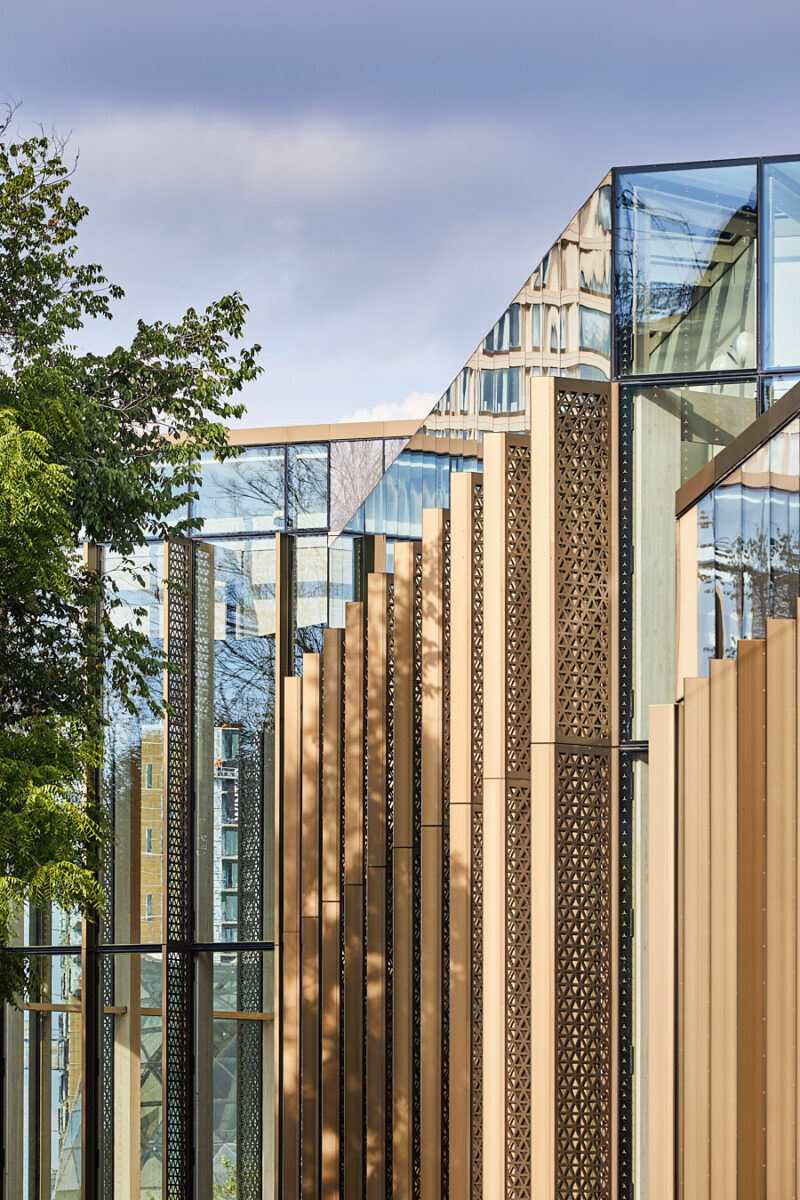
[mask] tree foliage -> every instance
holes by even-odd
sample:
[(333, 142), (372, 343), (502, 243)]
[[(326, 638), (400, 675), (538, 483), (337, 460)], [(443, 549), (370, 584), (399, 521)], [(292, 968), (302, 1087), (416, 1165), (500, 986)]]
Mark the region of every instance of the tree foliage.
[[(63, 144), (44, 134), (14, 139), (10, 114), (0, 129), (0, 866), (0, 944), (8, 947), (23, 902), (45, 909), (53, 902), (89, 915), (103, 905), (96, 870), (109, 831), (88, 782), (101, 761), (103, 730), (100, 679), (131, 712), (142, 697), (159, 709), (148, 683), (168, 664), (143, 632), (114, 619), (121, 600), (113, 581), (85, 564), (81, 544), (110, 544), (144, 583), (131, 555), (148, 537), (163, 538), (188, 532), (188, 520), (179, 518), (197, 486), (201, 451), (228, 458), (226, 422), (245, 411), (236, 394), (259, 373), (258, 346), (241, 346), (247, 307), (236, 292), (199, 311), (190, 308), (176, 324), (139, 322), (133, 341), (105, 355), (78, 352), (69, 340), (90, 319), (112, 319), (112, 303), (124, 293), (96, 265), (79, 260), (76, 231), (88, 210), (74, 198)], [(0, 1001), (23, 996), (30, 982), (23, 957), (0, 948)]]

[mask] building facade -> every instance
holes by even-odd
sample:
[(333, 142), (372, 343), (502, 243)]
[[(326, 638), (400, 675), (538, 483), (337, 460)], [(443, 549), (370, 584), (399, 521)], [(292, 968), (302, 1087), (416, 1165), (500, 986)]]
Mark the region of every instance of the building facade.
[[(780, 1175), (759, 1172), (758, 1107), (731, 1117), (726, 1055), (737, 1035), (690, 1015), (737, 978), (758, 1013), (759, 975), (745, 973), (746, 945), (733, 958), (696, 934), (691, 913), (717, 913), (718, 893), (704, 878), (701, 820), (681, 780), (703, 716), (667, 717), (710, 685), (677, 686), (705, 674), (743, 673), (739, 639), (770, 639), (767, 618), (791, 622), (798, 589), (796, 440), (781, 419), (800, 369), (800, 160), (755, 160), (612, 170), (534, 271), (421, 426), (259, 430), (235, 434), (244, 454), (224, 464), (204, 462), (197, 538), (141, 548), (138, 573), (105, 548), (102, 563), (128, 602), (124, 613), (184, 668), (165, 681), (169, 718), (111, 712), (101, 790), (117, 835), (103, 872), (108, 908), (95, 927), (58, 912), (20, 914), (18, 948), (41, 966), (42, 993), (3, 1018), (4, 1196), (53, 1199), (300, 1196), (561, 1197), (703, 1196), (707, 1159), (731, 1196), (787, 1195), (788, 1109), (798, 1074), (778, 1080), (783, 1125), (771, 1123), (774, 1070), (747, 1041), (737, 1096), (765, 1083), (765, 1143)], [(789, 1037), (789, 978), (781, 974), (777, 1046)], [(793, 903), (784, 863), (770, 913)], [(729, 839), (730, 797), (708, 826)], [(760, 926), (736, 925), (754, 953)], [(677, 846), (674, 862), (652, 848)], [(779, 819), (797, 822), (787, 799)]]

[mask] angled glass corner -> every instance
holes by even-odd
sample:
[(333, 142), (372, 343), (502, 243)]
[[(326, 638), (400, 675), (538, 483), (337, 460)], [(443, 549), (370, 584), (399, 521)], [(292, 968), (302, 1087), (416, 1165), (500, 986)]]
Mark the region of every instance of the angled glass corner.
[(622, 377), (750, 370), (757, 366), (757, 167), (755, 163), (620, 173), (616, 178), (614, 243), (617, 376)]

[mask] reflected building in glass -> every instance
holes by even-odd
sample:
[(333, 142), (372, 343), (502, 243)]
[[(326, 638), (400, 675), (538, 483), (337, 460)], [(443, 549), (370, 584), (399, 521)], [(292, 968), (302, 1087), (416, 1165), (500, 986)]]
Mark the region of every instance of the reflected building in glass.
[(674, 1058), (667, 1060), (655, 987), (689, 969), (674, 923), (681, 899), (659, 850), (666, 843), (663, 775), (650, 776), (650, 706), (672, 706), (684, 675), (706, 677), (779, 618), (792, 619), (800, 589), (800, 437), (791, 390), (800, 379), (800, 158), (612, 169), (567, 225), (423, 421), (234, 431), (241, 455), (222, 463), (204, 458), (193, 538), (141, 547), (131, 564), (103, 547), (102, 567), (124, 602), (115, 619), (135, 625), (182, 670), (151, 684), (170, 704), (164, 721), (143, 701), (131, 713), (105, 697), (108, 724), (100, 790), (115, 833), (102, 872), (108, 906), (95, 926), (56, 910), (21, 914), (17, 948), (39, 966), (40, 982), (24, 1007), (4, 1014), (4, 1198), (51, 1200), (404, 1196), (446, 1200), (664, 1197), (695, 1151), (682, 1116), (692, 1050), (674, 1009)]

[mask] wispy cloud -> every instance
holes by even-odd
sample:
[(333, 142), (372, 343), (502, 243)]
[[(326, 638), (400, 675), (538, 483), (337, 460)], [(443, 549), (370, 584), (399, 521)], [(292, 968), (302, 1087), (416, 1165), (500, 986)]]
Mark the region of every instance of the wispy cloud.
[(339, 419), (339, 423), (417, 419), (421, 420), (427, 416), (439, 399), (438, 394), (431, 392), (413, 392), (398, 403), (380, 403), (372, 407), (363, 407)]
[(509, 155), (515, 135), (507, 122), (468, 117), (440, 118), (405, 126), (310, 114), (258, 120), (242, 115), (177, 109), (161, 111), (117, 111), (83, 121), (75, 141), (82, 153), (81, 173), (92, 182), (99, 175), (115, 200), (145, 195), (157, 197), (162, 205), (178, 200), (187, 203), (186, 216), (191, 221), (194, 201), (231, 203), (238, 208), (255, 205), (296, 205), (316, 209), (353, 201), (361, 205), (386, 195), (410, 194), (472, 171), (474, 146), (483, 146), (482, 159), (496, 162)]

